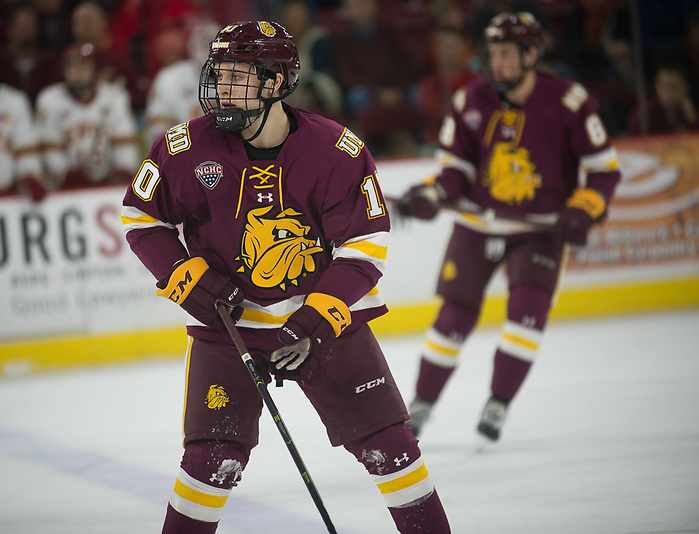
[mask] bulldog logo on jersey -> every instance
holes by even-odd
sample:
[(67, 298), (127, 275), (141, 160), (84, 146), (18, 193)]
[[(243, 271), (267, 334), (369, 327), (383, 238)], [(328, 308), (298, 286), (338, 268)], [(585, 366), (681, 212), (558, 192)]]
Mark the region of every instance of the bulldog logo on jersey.
[(223, 175), (223, 168), (221, 164), (211, 161), (207, 161), (198, 165), (195, 169), (195, 174), (202, 184), (209, 189), (213, 189), (219, 182)]
[(229, 398), (225, 391), (223, 387), (217, 384), (214, 384), (210, 386), (206, 399), (206, 404), (209, 409), (218, 410), (226, 406), (229, 401)]
[(515, 146), (511, 143), (501, 142), (495, 143), (484, 181), (484, 185), (489, 188), (490, 195), (497, 200), (512, 205), (519, 205), (526, 200), (532, 200), (536, 194), (536, 190), (541, 187), (541, 176), (536, 172), (536, 168), (531, 159), (530, 154), (525, 148)]
[(316, 263), (313, 256), (323, 251), (319, 238), (313, 238), (309, 235), (311, 228), (300, 222), (301, 213), (291, 208), (285, 209), (275, 216), (270, 213), (274, 206), (267, 206), (250, 210), (247, 215), (247, 221), (241, 242), (241, 254), (237, 259), (244, 263), (237, 272), (246, 272), (254, 285), (264, 289), (278, 288), (285, 292), (290, 285), (298, 286), (299, 279), (316, 270)]

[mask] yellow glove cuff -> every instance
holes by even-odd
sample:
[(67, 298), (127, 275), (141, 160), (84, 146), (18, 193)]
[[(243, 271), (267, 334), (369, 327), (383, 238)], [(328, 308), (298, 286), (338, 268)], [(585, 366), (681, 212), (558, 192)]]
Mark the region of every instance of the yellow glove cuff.
[(351, 324), (351, 315), (349, 309), (345, 303), (337, 298), (326, 294), (318, 293), (310, 293), (306, 299), (305, 304), (310, 306), (317, 310), (331, 325), (337, 338), (341, 334), (344, 329)]
[(157, 295), (168, 299), (179, 304), (185, 301), (191, 291), (209, 267), (204, 258), (200, 257), (194, 257), (178, 265), (171, 275), (165, 288), (156, 291)]
[(575, 190), (572, 196), (566, 201), (566, 206), (580, 209), (588, 213), (592, 218), (594, 220), (598, 219), (606, 210), (606, 202), (603, 196), (599, 192), (594, 189), (588, 188), (580, 188)]

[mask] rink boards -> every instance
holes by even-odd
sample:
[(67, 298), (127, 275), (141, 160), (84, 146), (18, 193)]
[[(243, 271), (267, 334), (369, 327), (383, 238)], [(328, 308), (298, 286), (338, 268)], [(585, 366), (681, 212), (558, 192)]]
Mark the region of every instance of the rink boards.
[[(154, 281), (129, 250), (123, 238), (119, 214), (124, 188), (112, 187), (97, 190), (55, 193), (38, 206), (22, 200), (0, 199), (0, 285), (5, 291), (0, 303), (0, 375), (16, 375), (34, 371), (111, 363), (149, 357), (183, 356), (186, 345), (183, 310), (154, 294)], [(699, 306), (699, 152), (699, 136), (693, 135), (617, 140), (625, 176), (604, 227), (594, 229), (586, 249), (572, 250), (551, 320), (561, 320)], [(439, 304), (433, 293), (455, 214), (442, 213), (432, 222), (394, 220), (386, 272), (379, 286), (391, 312), (371, 323), (378, 335), (386, 335), (421, 332), (431, 324)], [(410, 160), (378, 161), (379, 175), (385, 196), (395, 196), (436, 170), (431, 157)], [(505, 279), (500, 273), (494, 278), (480, 322), (481, 326), (496, 326), (503, 320), (505, 307)]]

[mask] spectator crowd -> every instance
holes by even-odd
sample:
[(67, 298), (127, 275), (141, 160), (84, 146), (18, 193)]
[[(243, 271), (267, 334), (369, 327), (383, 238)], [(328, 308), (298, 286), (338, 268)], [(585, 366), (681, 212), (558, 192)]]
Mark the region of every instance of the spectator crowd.
[(1, 0), (0, 5), (0, 196), (24, 194), (39, 202), (50, 190), (129, 182), (152, 142), (168, 128), (201, 115), (198, 93), (199, 71), (207, 55), (209, 42), (219, 28), (234, 21), (265, 19), (281, 22), (295, 38), (304, 72), (299, 86), (286, 101), (342, 122), (363, 139), (376, 157), (402, 157), (427, 154), (435, 147), (442, 118), (448, 112), (453, 91), (478, 77), (482, 31), (493, 16), (504, 11), (529, 11), (541, 22), (547, 40), (541, 68), (582, 83), (599, 101), (601, 117), (612, 137), (698, 129), (697, 106), (699, 99), (699, 0), (397, 0)]

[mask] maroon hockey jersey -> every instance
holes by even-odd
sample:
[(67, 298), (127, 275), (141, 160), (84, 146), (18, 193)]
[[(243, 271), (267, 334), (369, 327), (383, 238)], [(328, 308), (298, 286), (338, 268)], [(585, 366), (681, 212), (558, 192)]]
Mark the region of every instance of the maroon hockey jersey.
[[(552, 220), (576, 187), (596, 188), (609, 202), (620, 176), (617, 153), (611, 145), (605, 128), (596, 111), (597, 103), (580, 84), (543, 73), (537, 73), (536, 87), (521, 107), (509, 105), (481, 79), (454, 93), (452, 100), (452, 113), (445, 118), (440, 133), (440, 149), (437, 154), (442, 168), (438, 180), (452, 198), (465, 196), (483, 209), (490, 209), (502, 215), (519, 217), (535, 214), (544, 216), (533, 218), (539, 220)], [(464, 217), (459, 222), (475, 229), (503, 233), (522, 230), (523, 226), (510, 223), (501, 224), (476, 217)]]
[[(205, 116), (169, 129), (153, 146), (123, 200), (122, 217), (127, 239), (134, 252), (158, 280), (166, 278), (176, 262), (186, 257), (204, 256), (210, 267), (230, 277), (244, 292), (244, 312), (238, 324), (247, 343), (256, 348), (278, 348), (277, 330), (312, 291), (328, 294), (345, 301), (353, 315), (350, 330), (387, 311), (376, 285), (384, 268), (390, 224), (373, 159), (364, 145), (351, 131), (325, 118), (284, 104), (287, 113), (293, 113), (297, 125), (274, 160), (249, 161), (243, 141), (237, 136), (215, 129)], [(192, 318), (187, 327), (191, 336), (229, 343), (228, 334), (203, 327)]]

